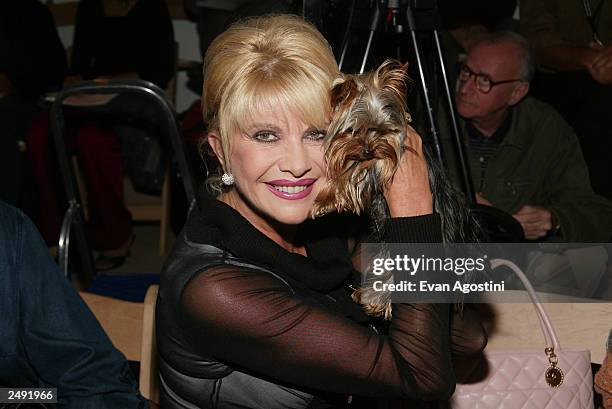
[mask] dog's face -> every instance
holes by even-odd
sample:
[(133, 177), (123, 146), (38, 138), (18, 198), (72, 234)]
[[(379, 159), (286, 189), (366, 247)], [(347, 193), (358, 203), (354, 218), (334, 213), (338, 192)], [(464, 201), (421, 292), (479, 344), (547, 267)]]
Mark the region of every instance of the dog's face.
[(375, 71), (362, 75), (348, 75), (336, 82), (331, 91), (332, 116), (324, 144), (328, 181), (316, 200), (312, 213), (313, 218), (333, 211), (342, 212), (347, 211), (359, 214), (370, 206), (375, 195), (380, 194), (391, 180), (398, 165), (409, 119), (406, 110), (406, 66), (389, 59)]

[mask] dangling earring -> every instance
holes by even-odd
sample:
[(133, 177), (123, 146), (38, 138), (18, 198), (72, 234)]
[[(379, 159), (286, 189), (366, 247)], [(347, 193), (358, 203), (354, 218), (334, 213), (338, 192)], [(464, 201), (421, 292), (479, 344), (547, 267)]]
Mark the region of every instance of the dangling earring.
[(234, 184), (235, 182), (234, 176), (230, 173), (224, 172), (221, 177), (222, 183), (226, 186), (230, 186)]

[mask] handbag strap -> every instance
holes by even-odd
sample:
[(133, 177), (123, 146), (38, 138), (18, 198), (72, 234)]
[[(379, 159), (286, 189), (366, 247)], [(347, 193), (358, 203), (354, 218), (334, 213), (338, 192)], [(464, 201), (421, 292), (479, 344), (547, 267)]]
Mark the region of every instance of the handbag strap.
[(552, 345), (556, 351), (560, 349), (560, 345), (556, 333), (548, 315), (545, 310), (528, 278), (524, 273), (517, 265), (510, 261), (505, 259), (492, 259), (490, 262), (491, 268), (494, 269), (500, 266), (506, 266), (512, 270), (524, 285), (531, 300), (535, 308), (546, 343), (549, 348)]

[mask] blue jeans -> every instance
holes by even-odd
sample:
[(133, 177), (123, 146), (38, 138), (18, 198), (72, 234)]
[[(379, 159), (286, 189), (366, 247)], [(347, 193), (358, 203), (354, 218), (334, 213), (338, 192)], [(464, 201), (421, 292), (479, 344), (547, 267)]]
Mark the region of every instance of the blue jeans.
[(94, 316), (79, 295), (62, 275), (50, 256), (44, 242), (30, 220), (17, 209), (0, 202), (0, 387), (56, 387), (58, 391), (58, 406), (64, 408), (86, 409), (101, 408), (148, 408), (148, 402), (139, 395), (137, 385), (124, 356), (115, 349)]

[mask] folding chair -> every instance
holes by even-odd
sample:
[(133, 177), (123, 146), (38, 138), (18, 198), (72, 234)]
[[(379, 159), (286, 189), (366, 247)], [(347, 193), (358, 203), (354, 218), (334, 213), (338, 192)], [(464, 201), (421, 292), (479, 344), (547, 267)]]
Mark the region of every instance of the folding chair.
[[(195, 187), (192, 169), (188, 161), (179, 129), (178, 121), (175, 112), (162, 89), (149, 82), (140, 80), (112, 80), (104, 83), (93, 81), (83, 82), (65, 88), (56, 96), (51, 109), (51, 130), (53, 135), (60, 172), (68, 202), (68, 208), (64, 216), (60, 236), (58, 257), (61, 269), (68, 278), (69, 271), (69, 255), (71, 234), (74, 240), (81, 264), (81, 273), (84, 284), (88, 286), (96, 273), (94, 265), (92, 252), (85, 231), (83, 209), (78, 192), (76, 178), (66, 147), (65, 138), (65, 125), (64, 106), (71, 104), (71, 97), (90, 95), (86, 107), (105, 107), (115, 96), (129, 94), (137, 95), (149, 102), (159, 109), (159, 115), (157, 119), (160, 125), (160, 133), (166, 136), (172, 149), (178, 164), (180, 175), (183, 181), (188, 202), (193, 203), (195, 199)], [(122, 112), (127, 113), (137, 114), (137, 112)]]

